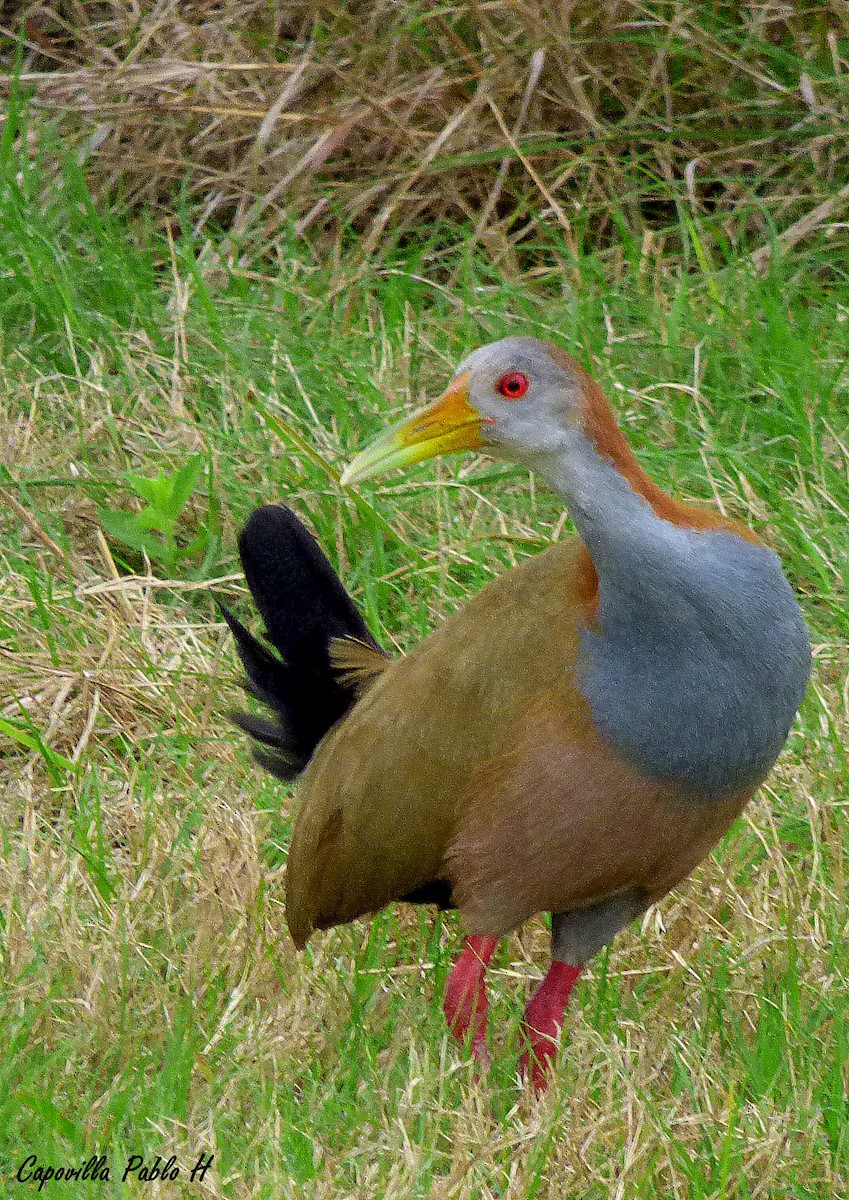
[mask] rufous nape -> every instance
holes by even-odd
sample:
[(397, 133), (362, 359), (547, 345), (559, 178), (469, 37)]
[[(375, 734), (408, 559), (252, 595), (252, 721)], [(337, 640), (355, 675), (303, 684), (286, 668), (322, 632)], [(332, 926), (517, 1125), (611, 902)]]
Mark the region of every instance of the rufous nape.
[(252, 514), (239, 540), (245, 575), (277, 656), (228, 612), (249, 687), (274, 715), (236, 714), (237, 723), (257, 740), (259, 762), (286, 780), (301, 774), (300, 810), (286, 863), (286, 915), (292, 938), (302, 948), (312, 934), (403, 900), (457, 909), (468, 938), (448, 981), (444, 1003), (449, 1028), (484, 1063), (487, 1059), (486, 970), (498, 941), (539, 912), (551, 912), (551, 967), (525, 1009), (523, 1071), (540, 1092), (551, 1075), (567, 1000), (584, 965), (624, 927), (683, 880), (721, 838), (766, 776), (785, 741), (809, 680), (810, 650), (806, 625), (777, 557), (750, 529), (716, 511), (675, 500), (647, 476), (631, 450), (596, 382), (559, 347), (533, 338), (512, 337), (479, 348), (463, 361), (443, 397), (378, 438), (351, 463), (341, 478), (345, 486), (449, 452), (476, 450), (530, 467), (562, 497), (579, 535), (556, 543), (493, 581), (405, 657), (389, 657), (379, 648), (320, 548), (292, 512), (281, 506), (265, 506)]

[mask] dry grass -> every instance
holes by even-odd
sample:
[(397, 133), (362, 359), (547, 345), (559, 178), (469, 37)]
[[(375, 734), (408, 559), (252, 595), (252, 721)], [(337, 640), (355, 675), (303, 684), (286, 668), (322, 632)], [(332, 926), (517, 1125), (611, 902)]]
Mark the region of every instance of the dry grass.
[[(198, 231), (210, 221), (265, 247), (285, 228), (341, 231), (352, 226), (366, 236), (357, 251), (366, 259), (379, 245), (419, 236), (425, 222), (448, 242), (470, 223), (503, 272), (533, 265), (554, 231), (572, 248), (615, 245), (623, 229), (679, 252), (693, 245), (688, 220), (710, 244), (741, 243), (765, 257), (774, 230), (791, 244), (823, 225), (845, 243), (849, 106), (849, 16), (843, 0), (798, 4), (609, 0), (555, 4), (490, 0), (447, 5), (389, 0), (344, 4), (247, 0), (63, 4), (24, 3), (5, 18), (23, 33), (20, 79), (40, 117), (54, 123), (65, 144), (76, 146), (95, 191), (187, 220)], [(14, 42), (8, 43), (6, 88), (11, 87)]]

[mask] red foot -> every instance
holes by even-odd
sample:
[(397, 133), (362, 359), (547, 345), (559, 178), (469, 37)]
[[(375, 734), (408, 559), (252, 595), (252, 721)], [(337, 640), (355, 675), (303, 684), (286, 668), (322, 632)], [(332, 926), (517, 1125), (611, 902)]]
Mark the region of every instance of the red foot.
[(449, 1028), (458, 1040), (465, 1045), (471, 1034), (471, 1049), (476, 1060), (484, 1066), (488, 1065), (489, 1058), (486, 1043), (488, 1001), (485, 988), (485, 971), (497, 944), (497, 938), (474, 935), (467, 938), (464, 949), (453, 967), (447, 983), (443, 1004), (444, 1011)]
[(530, 1067), (531, 1085), (535, 1094), (539, 1095), (547, 1089), (556, 1058), (558, 1047), (557, 1041), (564, 1018), (564, 1011), (573, 987), (583, 967), (568, 965), (558, 961), (553, 961), (548, 973), (529, 1002), (523, 1018), (522, 1029), (529, 1048), (522, 1056), (520, 1063), (522, 1078), (527, 1079)]

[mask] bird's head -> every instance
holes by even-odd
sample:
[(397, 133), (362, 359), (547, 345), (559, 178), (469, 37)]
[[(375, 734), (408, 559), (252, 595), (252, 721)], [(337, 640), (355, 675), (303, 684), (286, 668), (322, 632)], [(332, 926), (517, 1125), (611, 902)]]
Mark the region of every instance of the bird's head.
[(461, 363), (450, 386), (439, 399), (381, 435), (352, 461), (342, 475), (342, 484), (356, 483), (395, 467), (405, 467), (452, 451), (481, 450), (495, 457), (532, 465), (547, 454), (556, 453), (564, 440), (587, 426), (586, 378), (576, 363), (557, 347), (531, 337), (509, 337), (478, 348)]

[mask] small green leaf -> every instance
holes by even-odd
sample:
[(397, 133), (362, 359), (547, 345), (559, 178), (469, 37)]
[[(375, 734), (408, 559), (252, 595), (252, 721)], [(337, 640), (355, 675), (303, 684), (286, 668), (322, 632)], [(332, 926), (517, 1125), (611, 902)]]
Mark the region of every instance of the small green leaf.
[(169, 565), (173, 562), (173, 555), (158, 537), (153, 533), (140, 527), (138, 515), (120, 511), (98, 510), (98, 520), (102, 527), (112, 538), (133, 550), (146, 553), (152, 561)]
[(159, 531), (168, 537), (172, 537), (176, 520), (159, 509), (148, 506), (135, 516), (139, 529)]
[(170, 496), (166, 510), (170, 515), (176, 518), (188, 500), (202, 472), (204, 463), (204, 455), (196, 454), (190, 460), (172, 476)]
[(170, 494), (170, 481), (167, 476), (161, 474), (154, 478), (145, 477), (127, 471), (125, 477), (130, 486), (155, 509), (165, 512)]

